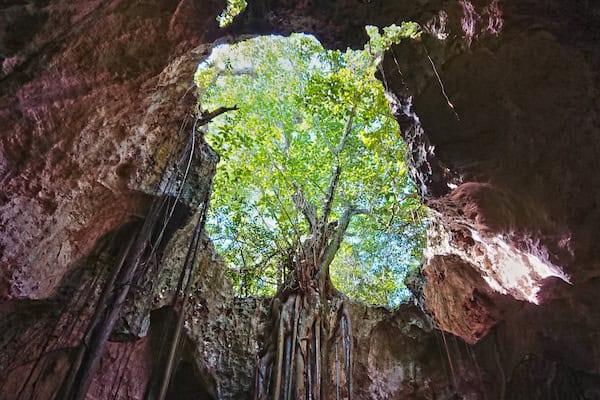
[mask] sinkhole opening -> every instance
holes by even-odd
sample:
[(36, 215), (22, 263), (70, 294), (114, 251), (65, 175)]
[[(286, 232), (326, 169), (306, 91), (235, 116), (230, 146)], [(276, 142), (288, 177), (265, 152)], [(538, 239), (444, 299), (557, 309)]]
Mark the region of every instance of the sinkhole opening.
[(425, 208), (407, 171), (405, 146), (382, 83), (374, 76), (385, 50), (402, 39), (419, 35), (416, 25), (408, 23), (385, 28), (367, 27), (370, 39), (362, 50), (325, 50), (315, 37), (299, 33), (288, 36), (262, 36), (234, 44), (217, 46), (206, 60), (200, 64), (195, 75), (200, 111), (215, 118), (203, 127), (206, 139), (221, 157), (214, 183), (207, 231), (228, 266), (229, 275), (239, 296), (274, 296), (278, 290), (301, 290), (303, 285), (317, 285), (318, 279), (328, 279), (335, 292), (340, 291), (352, 299), (369, 304), (395, 307), (410, 295), (403, 282), (407, 273), (419, 267), (425, 239)]

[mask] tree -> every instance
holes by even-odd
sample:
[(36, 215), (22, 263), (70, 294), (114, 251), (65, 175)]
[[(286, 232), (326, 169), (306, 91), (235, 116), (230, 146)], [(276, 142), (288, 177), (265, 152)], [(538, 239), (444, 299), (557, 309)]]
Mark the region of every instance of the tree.
[[(416, 24), (386, 27), (382, 36), (376, 27), (366, 28), (372, 39), (362, 51), (325, 51), (314, 38), (295, 34), (289, 37), (261, 37), (225, 48), (216, 49), (211, 58), (200, 67), (196, 76), (203, 108), (237, 105), (239, 110), (225, 115), (212, 124), (208, 138), (221, 155), (223, 161), (216, 178), (209, 232), (225, 256), (238, 270), (234, 277), (242, 294), (273, 294), (271, 305), (272, 327), (265, 336), (256, 375), (256, 398), (319, 398), (330, 398), (332, 388), (351, 393), (351, 324), (346, 300), (332, 285), (330, 268), (341, 248), (343, 258), (366, 262), (373, 253), (389, 250), (394, 246), (407, 245), (404, 252), (413, 256), (422, 242), (422, 208), (414, 187), (410, 184), (404, 162), (404, 146), (383, 91), (374, 74), (383, 52), (400, 38), (418, 36)], [(381, 262), (379, 278), (390, 281), (390, 276)], [(337, 367), (335, 379), (328, 374), (332, 366)], [(347, 234), (353, 239), (342, 245)]]

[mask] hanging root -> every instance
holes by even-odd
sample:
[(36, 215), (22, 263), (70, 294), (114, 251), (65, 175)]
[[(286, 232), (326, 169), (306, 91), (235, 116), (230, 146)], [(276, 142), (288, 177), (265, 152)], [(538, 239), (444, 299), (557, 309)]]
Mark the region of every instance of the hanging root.
[(277, 355), (276, 378), (274, 392), (274, 399), (281, 399), (281, 390), (282, 372), (284, 346), (285, 330), (285, 325), (286, 309), (284, 305), (280, 317), (278, 336), (277, 343)]
[(443, 340), (444, 345), (446, 352), (448, 363), (450, 369), (453, 387), (457, 389), (457, 383), (456, 376), (449, 349), (448, 345), (444, 331), (441, 328), (440, 330)]
[[(336, 374), (336, 400), (339, 396), (340, 382), (339, 384), (340, 363), (342, 363), (343, 371), (345, 382), (345, 387), (347, 391), (347, 398), (351, 400), (353, 388), (352, 381), (352, 368), (353, 364), (352, 359), (352, 333), (347, 301), (343, 301), (337, 314), (337, 318), (334, 331), (336, 364), (335, 366)], [(341, 356), (338, 355), (340, 343), (341, 341)]]
[[(352, 399), (352, 332), (347, 303), (344, 300), (334, 313), (329, 314), (329, 300), (321, 298), (319, 291), (310, 288), (305, 292), (299, 290), (289, 295), (285, 300), (272, 303), (282, 305), (272, 307), (272, 315), (278, 317), (270, 335), (266, 337), (262, 355), (257, 359), (254, 400), (276, 399), (281, 400), (325, 400), (333, 398), (333, 389), (337, 400), (343, 398)], [(327, 361), (330, 356), (336, 358), (332, 364)]]
[(339, 372), (339, 356), (338, 354), (339, 342), (338, 338), (336, 338), (335, 343), (335, 382), (336, 396), (336, 400), (339, 400), (340, 396)]
[(292, 364), (291, 360), (292, 344), (291, 338), (288, 334), (285, 339), (285, 362), (283, 392), (284, 396), (284, 400), (288, 400), (291, 387), (290, 383), (291, 377)]
[(353, 342), (351, 322), (349, 314), (347, 302), (344, 301), (342, 317), (342, 341), (345, 364), (346, 381), (348, 392), (348, 400), (352, 400), (353, 388), (352, 374), (353, 364), (353, 360), (352, 356), (353, 352)]
[(300, 296), (295, 296), (294, 303), (294, 324), (292, 332), (291, 345), (290, 352), (291, 350), (291, 357), (289, 365), (290, 371), (287, 372), (290, 377), (287, 386), (286, 399), (291, 399), (292, 394), (292, 390), (293, 368), (296, 362), (295, 358), (296, 356), (296, 350), (297, 336), (298, 326), (300, 318)]
[(320, 333), (321, 329), (321, 320), (318, 316), (314, 325), (313, 332), (315, 344), (314, 355), (314, 363), (315, 375), (314, 380), (315, 384), (314, 386), (313, 395), (314, 399), (320, 399), (321, 389), (322, 374), (321, 373), (321, 362), (322, 360), (320, 356), (321, 352), (321, 337)]

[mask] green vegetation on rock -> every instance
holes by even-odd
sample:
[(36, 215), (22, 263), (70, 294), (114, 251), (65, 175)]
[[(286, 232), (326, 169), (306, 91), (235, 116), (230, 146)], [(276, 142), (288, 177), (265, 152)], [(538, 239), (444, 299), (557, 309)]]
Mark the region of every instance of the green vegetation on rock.
[(224, 27), (232, 23), (233, 19), (238, 15), (246, 8), (247, 4), (246, 0), (228, 0), (226, 8), (217, 18), (220, 27)]

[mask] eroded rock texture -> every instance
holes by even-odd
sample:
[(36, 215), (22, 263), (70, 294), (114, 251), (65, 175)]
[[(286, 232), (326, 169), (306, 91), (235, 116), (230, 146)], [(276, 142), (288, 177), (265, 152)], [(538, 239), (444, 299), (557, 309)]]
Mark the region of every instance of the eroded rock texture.
[[(143, 213), (144, 193), (155, 194), (158, 176), (167, 158), (166, 154), (182, 137), (180, 130), (185, 115), (192, 111), (193, 96), (184, 96), (190, 87), (196, 62), (202, 55), (190, 52), (215, 25), (214, 16), (221, 5), (208, 2), (201, 4), (152, 1), (137, 3), (122, 1), (91, 1), (83, 2), (52, 1), (48, 2), (10, 2), (2, 6), (2, 86), (0, 90), (0, 121), (2, 140), (0, 147), (2, 193), (0, 219), (3, 234), (0, 240), (1, 298), (43, 299), (49, 296), (71, 264), (91, 251), (95, 241), (103, 234), (127, 221), (132, 215)], [(185, 49), (183, 60), (176, 58)]]
[[(587, 3), (501, 2), (503, 17), (502, 34), (475, 38), (468, 48), (449, 37), (446, 41), (425, 40), (423, 46), (395, 48), (395, 57), (388, 57), (386, 75), (399, 100), (399, 119), (406, 122), (408, 103), (418, 119), (414, 131), (423, 130), (436, 161), (451, 173), (447, 179), (424, 185), (428, 205), (435, 210), (426, 254), (424, 303), (440, 326), (474, 344), (499, 322), (496, 332), (502, 351), (500, 358), (509, 388), (542, 379), (525, 374), (523, 364), (537, 365), (548, 370), (546, 388), (527, 394), (533, 398), (597, 398), (598, 391), (585, 374), (597, 370), (600, 362), (592, 340), (598, 330), (598, 313), (586, 305), (595, 302), (596, 295), (588, 290), (596, 284), (598, 247), (593, 244), (598, 220), (598, 178), (588, 172), (598, 168), (599, 142), (593, 138), (598, 125), (598, 53), (593, 44), (600, 33), (597, 6)], [(508, 398), (522, 396), (519, 388), (501, 392)], [(427, 168), (415, 170), (421, 181), (427, 183)], [(476, 27), (486, 19), (475, 9)], [(419, 72), (429, 68), (428, 79)], [(564, 375), (572, 376), (568, 385)]]
[[(413, 176), (433, 214), (422, 280), (414, 284), (421, 304), (446, 333), (436, 330), (417, 308), (406, 305), (394, 313), (354, 305), (356, 398), (473, 399), (600, 399), (599, 310), (597, 306), (599, 199), (598, 157), (600, 8), (592, 1), (543, 0), (285, 1), (255, 0), (231, 28), (218, 32), (215, 19), (225, 2), (205, 0), (83, 1), (7, 1), (0, 6), (0, 204), (0, 398), (50, 399), (54, 396), (121, 247), (164, 186), (161, 172), (172, 173), (168, 155), (185, 147), (195, 100), (190, 84), (196, 63), (208, 54), (215, 39), (234, 40), (242, 34), (310, 32), (330, 47), (362, 46), (365, 23), (382, 26), (407, 20), (419, 21), (426, 32), (421, 41), (396, 46), (386, 56), (381, 75), (409, 147)], [(222, 264), (206, 240), (193, 297), (193, 311), (186, 318), (185, 356), (175, 374), (170, 398), (248, 398), (253, 376), (253, 356), (266, 313), (265, 301), (234, 299), (224, 277)], [(190, 190), (183, 191), (175, 221), (166, 235), (173, 240), (160, 251), (162, 271), (139, 277), (111, 341), (105, 350), (88, 398), (140, 399), (153, 370), (160, 367), (159, 350), (167, 322), (176, 311), (168, 306), (190, 229), (189, 218), (214, 169), (215, 157), (204, 144), (192, 175)]]

